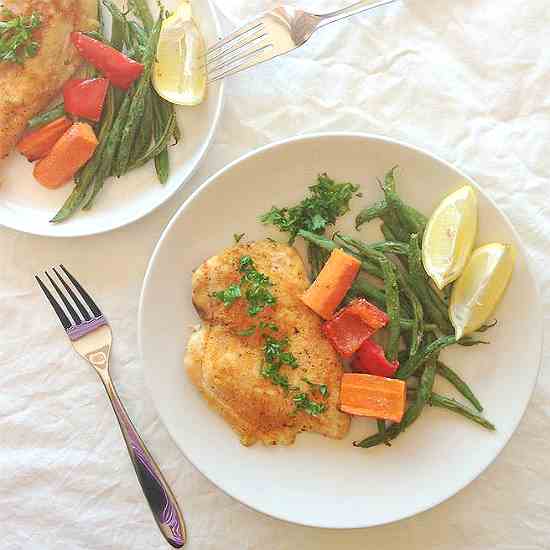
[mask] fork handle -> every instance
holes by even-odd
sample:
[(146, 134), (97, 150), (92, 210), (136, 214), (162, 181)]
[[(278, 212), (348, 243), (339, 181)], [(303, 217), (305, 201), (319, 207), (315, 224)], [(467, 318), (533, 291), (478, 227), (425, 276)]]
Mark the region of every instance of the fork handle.
[(116, 416), (138, 479), (160, 531), (171, 546), (175, 548), (180, 548), (184, 546), (186, 539), (185, 527), (182, 515), (177, 502), (165, 479), (132, 423), (117, 393), (107, 370), (97, 370), (107, 392)]
[(376, 1), (370, 0), (362, 0), (350, 6), (327, 14), (319, 15), (320, 19), (319, 26), (320, 27), (334, 22), (363, 12), (368, 10), (378, 8), (395, 2), (398, 0), (380, 0)]

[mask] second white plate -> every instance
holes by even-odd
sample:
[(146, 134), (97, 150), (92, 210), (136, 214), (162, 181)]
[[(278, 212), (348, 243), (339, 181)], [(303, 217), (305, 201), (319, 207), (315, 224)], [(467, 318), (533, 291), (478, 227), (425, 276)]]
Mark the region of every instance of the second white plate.
[[(177, 444), (196, 467), (223, 490), (254, 509), (285, 520), (312, 526), (336, 528), (366, 527), (391, 522), (420, 512), (446, 500), (478, 476), (496, 457), (519, 424), (533, 390), (539, 368), (542, 344), (542, 306), (536, 283), (517, 233), (491, 200), (478, 188), (480, 216), (479, 242), (500, 241), (513, 243), (518, 249), (516, 272), (497, 314), (499, 325), (486, 334), (492, 345), (444, 351), (444, 358), (468, 381), (484, 405), (487, 417), (496, 423), (497, 431), (493, 434), (445, 411), (428, 408), (417, 422), (389, 448), (355, 449), (351, 442), (375, 431), (374, 421), (354, 418), (349, 436), (342, 442), (302, 433), (294, 446), (274, 448), (241, 446), (236, 435), (207, 405), (185, 375), (182, 363), (187, 340), (198, 319), (191, 302), (191, 273), (201, 262), (233, 243), (233, 234), (244, 232), (251, 241), (268, 235), (281, 239), (285, 237), (258, 224), (258, 216), (274, 205), (291, 205), (301, 200), (319, 172), (326, 172), (334, 178), (360, 184), (365, 197), (354, 199), (354, 213), (381, 196), (376, 179), (397, 163), (401, 169), (399, 192), (406, 201), (429, 214), (445, 194), (469, 178), (455, 168), (425, 152), (397, 142), (373, 136), (332, 134), (303, 137), (271, 145), (237, 160), (205, 183), (180, 209), (162, 235), (151, 260), (143, 286), (139, 317), (139, 339), (147, 382), (160, 415)], [(352, 214), (338, 226), (344, 230), (354, 232)], [(361, 233), (368, 239), (381, 238), (375, 226)], [(438, 380), (438, 391), (453, 394), (450, 387)]]
[[(205, 154), (212, 140), (222, 108), (224, 84), (210, 85), (206, 99), (199, 107), (177, 107), (178, 118), (184, 139), (177, 145), (170, 148), (171, 171), (169, 180), (163, 186), (158, 182), (152, 162), (140, 169), (133, 171), (118, 180), (109, 179), (91, 211), (77, 213), (64, 223), (52, 225), (49, 221), (62, 205), (73, 189), (73, 184), (68, 184), (55, 190), (46, 189), (35, 181), (32, 174), (33, 166), (15, 151), (6, 160), (0, 161), (0, 225), (33, 234), (57, 237), (75, 237), (106, 232), (131, 223), (146, 215), (168, 200), (194, 173)], [(194, 12), (208, 44), (215, 42), (220, 35), (219, 21), (210, 0), (193, 0)], [(173, 0), (166, 2), (167, 8), (174, 4)]]

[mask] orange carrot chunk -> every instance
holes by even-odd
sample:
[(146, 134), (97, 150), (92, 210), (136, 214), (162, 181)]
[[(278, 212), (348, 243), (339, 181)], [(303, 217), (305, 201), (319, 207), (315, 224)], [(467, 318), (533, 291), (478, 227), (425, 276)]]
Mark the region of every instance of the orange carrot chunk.
[(72, 125), (72, 121), (67, 117), (64, 116), (57, 119), (37, 130), (30, 132), (23, 137), (16, 146), (17, 150), (31, 162), (43, 158), (48, 154), (55, 144)]
[(351, 286), (360, 268), (360, 261), (338, 249), (332, 251), (328, 260), (314, 282), (301, 298), (303, 302), (320, 316), (327, 320), (331, 319), (337, 307), (340, 303)]
[(36, 164), (34, 170), (34, 176), (40, 184), (48, 188), (56, 188), (71, 180), (79, 169), (91, 158), (98, 144), (97, 139), (91, 126), (87, 123), (79, 122), (72, 125), (57, 142), (48, 155)]
[(404, 381), (395, 379), (384, 378), (367, 374), (357, 374), (345, 373), (342, 378), (340, 399), (341, 399), (340, 409), (349, 414), (393, 421), (400, 422), (405, 411), (406, 397), (406, 385)]

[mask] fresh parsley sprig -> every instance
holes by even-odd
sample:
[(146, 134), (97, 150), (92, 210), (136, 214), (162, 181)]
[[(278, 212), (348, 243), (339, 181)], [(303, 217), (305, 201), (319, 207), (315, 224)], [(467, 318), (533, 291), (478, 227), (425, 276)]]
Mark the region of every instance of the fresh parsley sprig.
[(358, 191), (359, 187), (350, 183), (339, 183), (333, 180), (325, 174), (320, 174), (315, 185), (309, 187), (310, 195), (295, 206), (280, 208), (273, 206), (271, 210), (261, 216), (260, 221), (264, 224), (270, 224), (275, 226), (281, 231), (289, 234), (289, 243), (293, 244), (298, 233), (301, 229), (322, 235), (327, 227), (334, 224), (338, 218), (349, 211), (349, 204), (354, 194)]
[(18, 15), (6, 8), (0, 8), (0, 62), (23, 64), (26, 59), (35, 56), (40, 48), (40, 44), (32, 38), (34, 31), (41, 26), (42, 22), (39, 13), (34, 13), (26, 16), (22, 15)]

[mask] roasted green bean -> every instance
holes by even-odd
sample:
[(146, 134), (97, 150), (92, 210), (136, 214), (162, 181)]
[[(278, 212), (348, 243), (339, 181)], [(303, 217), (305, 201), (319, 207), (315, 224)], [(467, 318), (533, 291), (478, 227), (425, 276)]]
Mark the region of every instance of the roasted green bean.
[(440, 361), (438, 363), (438, 374), (440, 375), (453, 385), (457, 391), (473, 405), (479, 412), (483, 412), (483, 407), (466, 382), (452, 369)]
[(47, 111), (40, 114), (30, 119), (27, 124), (28, 128), (32, 129), (36, 129), (40, 127), (44, 126), (65, 115), (64, 104), (60, 103)]
[(457, 343), (455, 336), (444, 336), (421, 348), (416, 354), (409, 358), (407, 362), (400, 366), (395, 376), (400, 379), (406, 379), (415, 373), (416, 370), (432, 357), (440, 352), (444, 348)]

